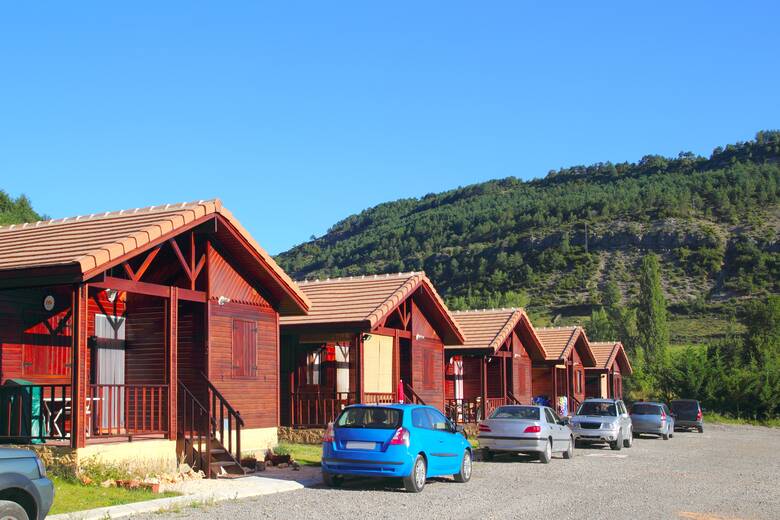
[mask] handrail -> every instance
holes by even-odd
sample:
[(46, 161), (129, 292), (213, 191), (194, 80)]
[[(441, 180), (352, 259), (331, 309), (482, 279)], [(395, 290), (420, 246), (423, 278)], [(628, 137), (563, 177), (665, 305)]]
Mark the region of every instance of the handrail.
[(507, 398), (511, 404), (517, 405), (521, 405), (522, 404), (520, 400), (519, 401), (511, 391), (507, 390)]
[[(404, 393), (404, 397), (409, 403), (414, 404), (424, 405), (426, 404), (423, 399), (419, 396), (409, 384), (405, 382), (403, 382)], [(408, 399), (407, 395), (412, 397), (414, 399)]]
[(206, 383), (208, 387), (217, 397), (229, 412), (236, 415), (240, 421), (242, 427), (244, 426), (244, 422), (240, 415), (240, 412), (236, 410), (232, 407), (227, 400), (211, 382), (205, 374), (201, 371), (201, 376)]
[[(211, 459), (211, 442), (210, 427), (212, 420), (209, 408), (205, 407), (189, 389), (184, 385), (182, 381), (178, 379), (179, 399), (179, 411), (181, 415), (181, 420), (177, 422), (177, 440), (179, 455), (181, 459), (195, 469), (203, 470), (207, 478), (211, 477), (210, 463)], [(202, 448), (205, 439), (205, 454)]]

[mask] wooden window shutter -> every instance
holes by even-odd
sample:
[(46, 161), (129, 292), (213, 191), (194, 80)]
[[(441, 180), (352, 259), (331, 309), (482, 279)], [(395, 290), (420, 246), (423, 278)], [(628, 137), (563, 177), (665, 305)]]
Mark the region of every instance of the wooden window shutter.
[(257, 373), (257, 327), (256, 322), (245, 320), (233, 319), (232, 348), (232, 375), (235, 377), (255, 377)]

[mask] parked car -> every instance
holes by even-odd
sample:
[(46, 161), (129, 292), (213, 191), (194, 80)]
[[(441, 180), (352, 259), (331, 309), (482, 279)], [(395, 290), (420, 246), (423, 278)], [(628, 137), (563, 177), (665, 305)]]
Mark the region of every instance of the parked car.
[(634, 434), (637, 437), (642, 434), (647, 434), (656, 435), (666, 440), (673, 437), (675, 420), (672, 413), (664, 403), (652, 402), (638, 402), (633, 404), (631, 411), (631, 420), (633, 424)]
[(496, 408), (489, 418), (478, 424), (478, 439), (485, 458), (489, 460), (495, 452), (508, 452), (537, 454), (541, 463), (549, 463), (554, 452), (560, 452), (566, 460), (574, 457), (574, 439), (567, 419), (562, 419), (551, 408), (543, 406), (509, 405)]
[(674, 416), (674, 424), (675, 430), (683, 430), (694, 429), (703, 434), (703, 411), (699, 401), (690, 399), (679, 399), (671, 401), (670, 406), (671, 411)]
[(419, 405), (392, 404), (388, 405), (352, 405), (344, 409), (333, 424), (329, 425), (323, 438), (322, 474), (325, 485), (338, 486), (346, 475), (374, 477), (401, 477), (407, 492), (418, 492), (422, 490), (428, 477), (452, 475), (457, 482), (466, 482), (471, 479), (472, 465), (472, 447), (462, 433), (462, 428), (457, 428), (436, 408)]
[(40, 458), (32, 450), (12, 448), (0, 448), (0, 518), (14, 520), (43, 520), (48, 513), (53, 501), (54, 495), (53, 483), (46, 477), (46, 470)]
[(582, 403), (570, 423), (577, 444), (590, 444), (607, 443), (612, 450), (620, 450), (624, 447), (631, 448), (633, 441), (633, 430), (632, 423), (625, 405), (622, 400), (589, 398)]

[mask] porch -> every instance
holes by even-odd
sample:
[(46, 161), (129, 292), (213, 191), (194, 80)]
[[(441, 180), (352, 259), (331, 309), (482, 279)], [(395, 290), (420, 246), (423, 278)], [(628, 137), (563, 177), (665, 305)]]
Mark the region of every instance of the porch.
[(449, 354), (447, 358), (445, 415), (456, 424), (474, 424), (487, 417), (499, 406), (521, 404), (512, 391), (513, 367), (512, 359), (502, 351), (491, 354)]

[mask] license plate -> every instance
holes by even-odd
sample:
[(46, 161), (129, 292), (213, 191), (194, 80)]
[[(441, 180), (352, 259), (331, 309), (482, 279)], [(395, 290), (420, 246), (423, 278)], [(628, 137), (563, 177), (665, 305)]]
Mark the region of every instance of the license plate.
[(374, 450), (377, 443), (371, 442), (349, 441), (346, 444), (346, 449), (367, 450)]

